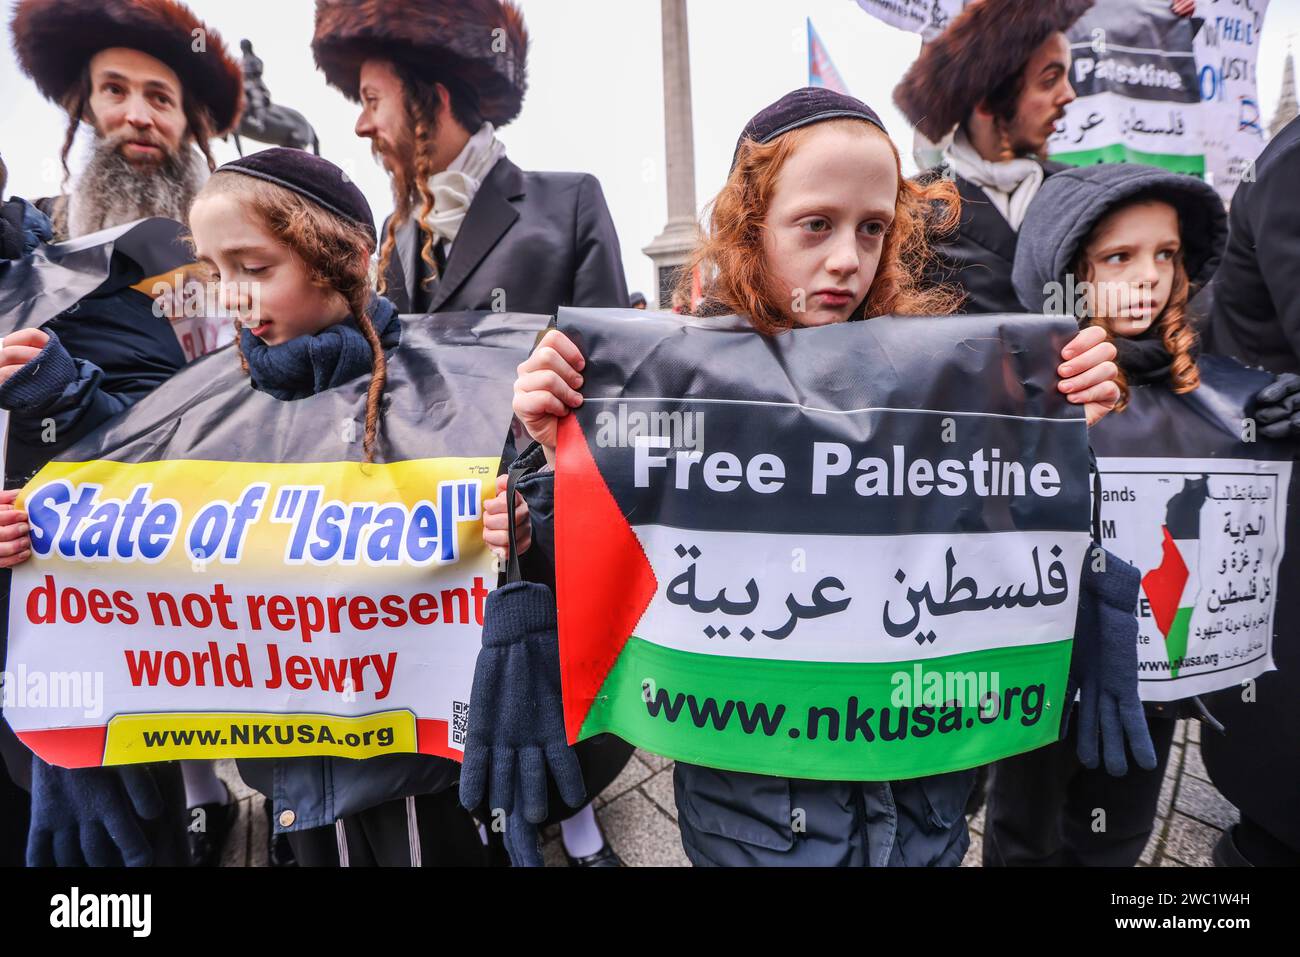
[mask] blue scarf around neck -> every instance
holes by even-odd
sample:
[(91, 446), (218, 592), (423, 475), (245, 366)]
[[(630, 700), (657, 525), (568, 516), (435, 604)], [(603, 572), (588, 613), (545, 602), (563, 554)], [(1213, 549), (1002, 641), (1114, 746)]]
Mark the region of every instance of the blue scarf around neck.
[[(246, 329), (239, 330), (241, 347), (248, 364), (251, 382), (255, 388), (281, 400), (301, 399), (343, 384), (371, 371), (373, 364), (372, 350), (355, 317), (350, 317), (313, 335), (302, 335), (279, 345), (269, 346)], [(372, 296), (369, 307), (370, 319), (384, 349), (389, 350), (399, 342), (401, 326), (395, 305), (383, 296)]]

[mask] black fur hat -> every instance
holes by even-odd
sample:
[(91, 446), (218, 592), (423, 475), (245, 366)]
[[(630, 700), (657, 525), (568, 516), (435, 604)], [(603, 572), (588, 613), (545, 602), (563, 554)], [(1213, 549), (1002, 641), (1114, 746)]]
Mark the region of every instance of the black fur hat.
[(18, 0), (11, 23), (13, 46), (20, 68), (35, 81), (43, 95), (63, 106), (91, 59), (102, 50), (117, 47), (134, 49), (155, 57), (177, 73), (186, 96), (206, 108), (212, 120), (213, 135), (222, 136), (236, 125), (242, 108), (243, 82), (241, 65), (229, 53), (218, 32), (210, 28), (186, 6), (176, 0)]
[(474, 94), (479, 115), (499, 128), (518, 116), (527, 87), (526, 68), (528, 37), (521, 12), (508, 0), (317, 0), (315, 33), (312, 44), (315, 60), (328, 82), (354, 101), (359, 101), (359, 70), (367, 58), (396, 60), (435, 81), (454, 77)]
[(925, 46), (892, 94), (895, 103), (917, 130), (932, 141), (939, 142), (973, 111), (1002, 81), (1023, 67), (1035, 50), (1054, 33), (1067, 31), (1093, 4), (1095, 0), (977, 0), (965, 7), (943, 32)]

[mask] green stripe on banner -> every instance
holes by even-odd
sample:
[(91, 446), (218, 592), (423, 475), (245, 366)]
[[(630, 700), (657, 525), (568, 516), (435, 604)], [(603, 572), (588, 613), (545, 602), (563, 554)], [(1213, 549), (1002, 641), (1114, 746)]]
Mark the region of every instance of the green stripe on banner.
[[(610, 672), (585, 719), (580, 737), (608, 731), (650, 752), (688, 763), (788, 777), (828, 780), (895, 780), (970, 768), (1036, 748), (1057, 740), (1072, 641), (1009, 647), (917, 661), (861, 663), (785, 661), (698, 654), (671, 649), (632, 636)], [(984, 696), (996, 692), (997, 709)], [(943, 692), (935, 693), (934, 674)], [(944, 706), (953, 697), (962, 704)]]
[(1175, 662), (1181, 661), (1186, 654), (1190, 621), (1194, 609), (1190, 607), (1185, 607), (1178, 610), (1166, 636), (1166, 646), (1167, 656), (1171, 666), (1170, 672), (1172, 677), (1178, 677), (1179, 668), (1173, 666)]
[(1079, 166), (1127, 162), (1154, 165), (1174, 172), (1187, 173), (1205, 178), (1205, 158), (1203, 154), (1188, 155), (1152, 153), (1135, 150), (1122, 144), (1112, 144), (1101, 148), (1073, 152), (1055, 153), (1049, 155), (1049, 160)]

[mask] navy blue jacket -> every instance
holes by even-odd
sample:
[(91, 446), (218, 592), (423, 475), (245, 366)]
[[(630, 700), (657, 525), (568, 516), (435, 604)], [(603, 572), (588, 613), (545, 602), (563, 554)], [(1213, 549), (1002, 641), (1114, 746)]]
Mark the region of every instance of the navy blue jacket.
[[(138, 268), (115, 256), (111, 276), (100, 289), (42, 327), (53, 336), (47, 353), (57, 353), (57, 362), (30, 363), (0, 388), (0, 408), (10, 409), (7, 451), (5, 461), (5, 488), (21, 488), (53, 457), (155, 389), (187, 362), (168, 319), (154, 315), (152, 298), (127, 287), (141, 278)], [(0, 751), (16, 782), (28, 783), (31, 754), (0, 720)], [(0, 571), (0, 592), (4, 593), (0, 617), (0, 661), (6, 660), (7, 644), (9, 570)], [(44, 400), (30, 404), (26, 396), (43, 395)]]
[[(29, 377), (21, 394), (14, 379), (0, 386), (0, 407), (10, 409), (9, 439), (5, 468), (5, 488), (22, 487), (49, 460), (158, 387), (187, 363), (170, 321), (154, 314), (154, 301), (142, 292), (121, 287), (85, 298), (72, 309), (51, 320), (42, 328), (53, 334), (71, 363), (72, 376), (53, 379), (54, 369), (47, 365)], [(46, 397), (34, 405), (19, 401), (21, 395), (31, 394), (33, 386)]]

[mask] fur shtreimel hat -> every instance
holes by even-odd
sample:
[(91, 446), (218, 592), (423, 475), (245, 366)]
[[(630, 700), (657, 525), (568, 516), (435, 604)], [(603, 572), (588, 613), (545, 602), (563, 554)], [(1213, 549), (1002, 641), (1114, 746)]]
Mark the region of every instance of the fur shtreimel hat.
[(926, 45), (893, 92), (893, 101), (918, 131), (934, 142), (939, 142), (973, 111), (1002, 81), (1023, 67), (1035, 50), (1052, 34), (1067, 31), (1093, 4), (1094, 0), (977, 0), (965, 7), (942, 33)]
[(400, 62), (434, 81), (455, 78), (474, 93), (479, 114), (498, 129), (518, 116), (526, 89), (526, 63), (528, 36), (521, 12), (508, 0), (317, 0), (315, 33), (312, 44), (315, 60), (329, 82), (353, 101), (359, 101), (360, 68), (366, 59), (377, 58)]
[(222, 136), (235, 126), (242, 108), (243, 88), (241, 64), (230, 55), (218, 32), (210, 28), (187, 7), (176, 0), (18, 0), (11, 23), (13, 46), (21, 69), (33, 79), (44, 96), (63, 105), (92, 58), (102, 50), (118, 47), (133, 49), (154, 56), (177, 73), (187, 97), (206, 108), (211, 117), (214, 136)]

